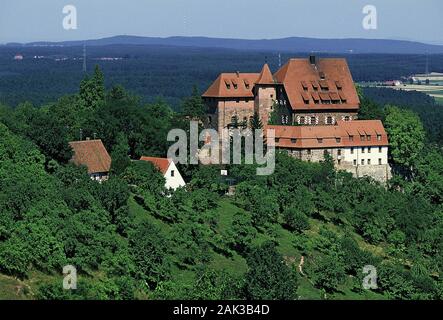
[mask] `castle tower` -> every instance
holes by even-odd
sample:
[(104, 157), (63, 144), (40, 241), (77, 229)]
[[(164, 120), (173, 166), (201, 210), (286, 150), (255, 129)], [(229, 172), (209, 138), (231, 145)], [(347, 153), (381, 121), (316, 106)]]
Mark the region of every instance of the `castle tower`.
[(276, 99), (276, 91), (275, 82), (272, 74), (268, 65), (269, 64), (265, 64), (255, 85), (255, 99), (254, 112), (257, 112), (263, 124), (267, 124), (270, 115), (272, 111), (273, 104)]

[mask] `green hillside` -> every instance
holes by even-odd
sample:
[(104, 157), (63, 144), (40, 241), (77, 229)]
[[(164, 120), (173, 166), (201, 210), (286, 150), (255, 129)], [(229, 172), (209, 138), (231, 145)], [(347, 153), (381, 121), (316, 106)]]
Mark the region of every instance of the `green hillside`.
[[(189, 118), (200, 119), (204, 114), (204, 106), (197, 91), (183, 102), (182, 112), (176, 113), (162, 100), (147, 105), (120, 86), (105, 91), (103, 73), (97, 68), (94, 74), (81, 82), (78, 93), (39, 107), (24, 103), (16, 108), (0, 107), (0, 299), (57, 299), (120, 300), (143, 299), (238, 299), (261, 300), (324, 299), (443, 299), (443, 153), (435, 141), (442, 124), (420, 119), (412, 107), (396, 107), (393, 98), (388, 106), (381, 106), (363, 97), (359, 118), (364, 119), (382, 119), (390, 140), (390, 161), (394, 177), (385, 185), (368, 178), (355, 178), (349, 173), (336, 171), (328, 153), (320, 163), (303, 162), (278, 151), (276, 155), (274, 172), (266, 176), (257, 176), (257, 165), (178, 165), (187, 185), (173, 192), (165, 190), (165, 178), (150, 162), (134, 161), (144, 155), (165, 157), (169, 146), (167, 136), (171, 128), (189, 130)], [(113, 159), (109, 180), (100, 183), (91, 179), (86, 168), (69, 163), (73, 153), (68, 142), (77, 140), (81, 130), (82, 136), (100, 138)], [(78, 281), (76, 290), (63, 290), (63, 266), (76, 266)], [(377, 289), (363, 289), (365, 265), (376, 269)], [(220, 176), (220, 169), (227, 170), (235, 188), (235, 194), (227, 197), (228, 181)], [(441, 110), (432, 108), (436, 115)]]

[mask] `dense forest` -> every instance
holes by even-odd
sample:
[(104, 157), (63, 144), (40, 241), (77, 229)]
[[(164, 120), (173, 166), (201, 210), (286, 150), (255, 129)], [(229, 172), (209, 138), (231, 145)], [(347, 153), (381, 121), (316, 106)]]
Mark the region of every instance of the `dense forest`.
[[(142, 98), (144, 102), (154, 102), (156, 97), (161, 96), (174, 110), (178, 110), (182, 99), (191, 93), (194, 84), (202, 91), (223, 71), (230, 72), (240, 71), (245, 72), (260, 72), (264, 63), (268, 62), (273, 72), (277, 71), (280, 63), (284, 64), (289, 59), (295, 57), (306, 57), (311, 53), (282, 53), (279, 60), (279, 52), (264, 52), (201, 48), (136, 45), (87, 46), (87, 71), (92, 72), (95, 64), (99, 64), (106, 75), (106, 88), (119, 84)], [(45, 104), (58, 99), (68, 93), (75, 93), (79, 83), (83, 77), (83, 47), (36, 46), (13, 47), (0, 45), (0, 103), (15, 106), (24, 101), (29, 101), (37, 105)], [(443, 55), (405, 55), (371, 54), (344, 54), (348, 62), (355, 81), (380, 81), (398, 79), (417, 73), (425, 73), (427, 60), (429, 70), (443, 73)], [(16, 54), (22, 54), (25, 59), (17, 61), (13, 60)], [(101, 58), (121, 58), (121, 60), (107, 61), (97, 60)], [(317, 53), (322, 57), (330, 57), (325, 53)]]
[[(236, 165), (224, 167), (236, 182), (235, 195), (227, 196), (228, 182), (220, 177), (220, 166), (179, 166), (188, 186), (171, 193), (164, 189), (164, 178), (151, 164), (132, 160), (144, 155), (165, 156), (168, 148), (166, 136), (171, 128), (189, 128), (189, 118), (197, 118), (204, 113), (204, 106), (197, 91), (182, 100), (180, 112), (175, 112), (162, 98), (148, 103), (120, 86), (112, 86), (106, 91), (104, 74), (97, 66), (92, 74), (80, 80), (76, 92), (38, 106), (25, 101), (13, 107), (2, 105), (0, 111), (0, 298), (49, 299), (443, 299), (443, 153), (430, 137), (441, 129), (440, 124), (420, 118), (411, 104), (403, 105), (403, 92), (378, 104), (375, 93), (360, 92), (362, 101), (361, 119), (382, 118), (389, 135), (391, 146), (390, 159), (395, 175), (386, 187), (368, 178), (356, 179), (346, 172), (336, 172), (330, 159), (320, 163), (303, 162), (278, 152), (275, 172), (268, 176), (256, 176), (256, 165)], [(113, 159), (110, 179), (102, 184), (90, 179), (85, 168), (72, 165), (69, 161), (72, 155), (67, 141), (78, 140), (80, 128), (84, 136), (101, 138)], [(75, 265), (79, 272), (78, 290), (63, 290), (61, 269), (68, 264)], [(378, 289), (367, 290), (362, 287), (364, 265), (375, 265), (378, 276)], [(171, 77), (170, 85), (185, 91), (186, 85)], [(136, 82), (141, 73), (135, 72)]]

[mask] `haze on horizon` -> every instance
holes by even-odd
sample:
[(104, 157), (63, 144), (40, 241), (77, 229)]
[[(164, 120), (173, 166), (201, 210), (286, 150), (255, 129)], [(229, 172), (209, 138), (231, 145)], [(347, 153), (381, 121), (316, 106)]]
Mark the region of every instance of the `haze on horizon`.
[[(283, 38), (292, 36), (322, 38), (358, 38), (410, 40), (443, 45), (443, 0), (317, 0), (314, 5), (310, 0), (129, 0), (43, 0), (36, 1), (22, 0), (2, 0), (0, 7), (0, 43), (15, 42), (56, 41), (94, 39), (120, 35), (132, 35), (158, 37), (181, 36), (202, 36), (220, 38), (267, 39)], [(364, 15), (362, 11), (367, 4), (376, 6), (378, 17), (378, 28), (374, 30), (365, 30), (362, 25)], [(78, 30), (64, 30), (62, 23), (65, 16), (62, 11), (65, 5), (73, 5), (77, 8)]]

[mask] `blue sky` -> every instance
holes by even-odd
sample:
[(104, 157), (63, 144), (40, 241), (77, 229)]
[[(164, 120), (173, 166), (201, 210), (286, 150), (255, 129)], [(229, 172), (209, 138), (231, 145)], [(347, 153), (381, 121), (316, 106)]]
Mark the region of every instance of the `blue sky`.
[[(346, 38), (351, 37), (401, 39), (443, 44), (443, 0), (252, 0), (37, 0), (1, 0), (0, 9), (0, 43), (11, 42), (25, 42), (41, 40), (53, 41), (91, 39), (124, 34), (146, 36), (200, 36), (257, 39), (296, 36), (323, 38)], [(368, 4), (376, 6), (378, 15), (378, 28), (374, 30), (366, 30), (362, 27), (363, 7)], [(61, 10), (68, 4), (76, 5), (78, 20), (78, 30), (65, 30), (62, 25), (64, 15)]]

